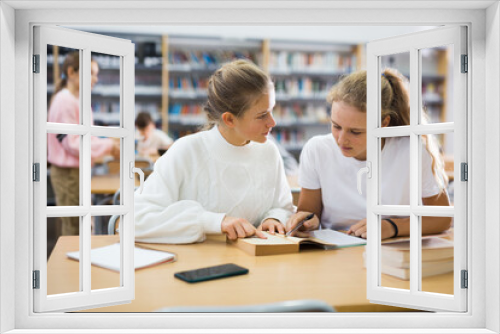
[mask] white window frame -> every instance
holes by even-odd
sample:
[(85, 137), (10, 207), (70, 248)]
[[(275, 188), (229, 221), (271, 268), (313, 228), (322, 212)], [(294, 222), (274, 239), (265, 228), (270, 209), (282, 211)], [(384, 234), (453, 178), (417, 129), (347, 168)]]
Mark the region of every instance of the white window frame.
[[(134, 201), (133, 197), (135, 176), (132, 170), (135, 158), (133, 148), (135, 136), (134, 115), (134, 45), (131, 41), (58, 27), (42, 25), (34, 27), (34, 53), (39, 56), (39, 73), (33, 73), (34, 94), (33, 98), (34, 120), (34, 162), (40, 164), (39, 175), (47, 175), (47, 133), (80, 135), (80, 176), (80, 205), (65, 207), (47, 207), (47, 178), (40, 177), (40, 181), (33, 184), (34, 207), (34, 269), (39, 271), (39, 289), (34, 289), (34, 312), (67, 311), (92, 308), (127, 303), (134, 299), (135, 291), (135, 273), (133, 261), (134, 231)], [(55, 45), (75, 49), (80, 52), (80, 117), (79, 124), (68, 124), (47, 122), (47, 45)], [(79, 252), (80, 252), (79, 271), (80, 291), (47, 296), (47, 217), (80, 216)], [(121, 215), (120, 252), (120, 286), (111, 288), (91, 290), (91, 217), (102, 216)], [(116, 127), (93, 126), (91, 120), (91, 52), (103, 53), (119, 57), (120, 84), (120, 125)], [(120, 185), (121, 193), (119, 205), (91, 205), (91, 136), (105, 136), (111, 138), (118, 138), (122, 144), (120, 152)]]
[[(189, 3), (152, 4), (164, 8), (144, 11), (121, 9), (103, 10), (102, 6), (115, 6), (104, 1), (77, 4), (87, 9), (40, 10), (35, 8), (51, 5), (42, 1), (22, 3), (10, 1), (0, 3), (0, 40), (1, 44), (0, 63), (2, 72), (0, 90), (1, 103), (0, 126), (0, 193), (1, 197), (0, 248), (2, 274), (0, 280), (2, 299), (0, 305), (1, 331), (16, 329), (15, 333), (35, 332), (40, 328), (92, 328), (86, 332), (102, 332), (97, 329), (137, 328), (139, 323), (145, 328), (240, 328), (283, 328), (284, 324), (294, 328), (347, 328), (353, 326), (361, 332), (388, 332), (377, 328), (398, 328), (397, 333), (411, 332), (407, 327), (420, 328), (420, 332), (431, 332), (424, 328), (437, 328), (433, 332), (451, 333), (462, 327), (466, 333), (491, 333), (500, 331), (500, 323), (497, 317), (500, 309), (499, 294), (499, 241), (500, 196), (499, 153), (500, 139), (498, 132), (500, 103), (498, 93), (500, 89), (499, 48), (500, 13), (497, 1), (483, 2), (460, 2), (462, 9), (449, 9), (453, 4), (445, 1), (425, 2), (426, 8), (414, 2), (414, 6), (422, 9), (386, 9), (391, 6), (405, 6), (401, 3), (371, 2), (368, 10), (363, 2), (344, 2), (320, 3), (293, 2), (295, 8), (289, 10), (290, 2), (225, 4), (223, 10), (215, 3), (205, 3), (206, 8), (191, 9)], [(30, 278), (32, 263), (28, 263), (32, 216), (32, 203), (26, 201), (33, 187), (29, 178), (31, 167), (31, 107), (26, 97), (32, 94), (29, 81), (31, 32), (33, 24), (198, 24), (230, 25), (236, 23), (240, 25), (351, 25), (419, 25), (466, 24), (469, 28), (469, 50), (471, 75), (469, 79), (469, 129), (471, 137), (468, 145), (471, 153), (469, 171), (471, 179), (469, 220), (475, 229), (468, 231), (471, 238), (469, 268), (469, 312), (462, 314), (447, 313), (429, 314), (417, 313), (395, 314), (388, 313), (375, 315), (367, 313), (295, 315), (244, 315), (138, 314), (50, 314), (38, 315), (32, 313)], [(486, 268), (484, 258), (486, 252), (496, 257)], [(10, 129), (13, 109), (15, 113), (15, 130)], [(15, 77), (15, 89), (10, 85)], [(4, 161), (16, 161), (13, 166)], [(15, 199), (10, 193), (15, 188)], [(146, 333), (144, 329), (136, 332)]]
[[(368, 229), (367, 262), (367, 295), (370, 302), (433, 311), (453, 311), (464, 312), (467, 308), (466, 301), (467, 289), (461, 288), (461, 270), (467, 270), (467, 239), (466, 235), (467, 219), (467, 182), (462, 182), (460, 176), (461, 163), (467, 163), (467, 134), (466, 127), (467, 103), (467, 73), (461, 73), (461, 55), (466, 55), (466, 28), (462, 26), (447, 26), (370, 42), (367, 46), (367, 134), (368, 150), (367, 165), (371, 167), (371, 177), (367, 181), (367, 211)], [(454, 218), (454, 265), (453, 294), (440, 294), (421, 291), (421, 257), (422, 233), (419, 221), (423, 216), (446, 216)], [(453, 122), (429, 124), (424, 124), (420, 121), (422, 106), (422, 64), (420, 50), (453, 44), (453, 65), (451, 86), (453, 90)], [(418, 205), (421, 201), (422, 149), (420, 135), (439, 134), (454, 133), (454, 170), (455, 176), (454, 189), (455, 193), (453, 206), (430, 206)], [(381, 258), (380, 227), (382, 215), (398, 215), (410, 217), (410, 289), (387, 288), (381, 285)], [(402, 127), (381, 127), (381, 91), (382, 57), (402, 53), (408, 53), (410, 65), (410, 107), (410, 125)], [(406, 205), (382, 205), (381, 200), (381, 138), (398, 137), (407, 136), (410, 140), (410, 159), (409, 163), (410, 183), (410, 202)]]

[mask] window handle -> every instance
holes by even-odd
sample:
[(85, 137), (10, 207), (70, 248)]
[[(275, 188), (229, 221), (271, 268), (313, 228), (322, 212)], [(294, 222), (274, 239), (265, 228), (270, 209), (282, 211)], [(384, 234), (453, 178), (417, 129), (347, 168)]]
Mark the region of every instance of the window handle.
[(368, 178), (370, 179), (372, 175), (371, 170), (371, 162), (367, 161), (366, 163), (366, 167), (360, 169), (357, 174), (357, 187), (359, 194), (362, 194), (361, 184), (362, 180), (362, 175), (366, 173)]
[(144, 175), (143, 171), (139, 168), (135, 167), (135, 163), (136, 162), (132, 161), (129, 163), (130, 177), (130, 178), (134, 179), (134, 173), (138, 173), (140, 178), (140, 180), (139, 193), (142, 194), (144, 183)]

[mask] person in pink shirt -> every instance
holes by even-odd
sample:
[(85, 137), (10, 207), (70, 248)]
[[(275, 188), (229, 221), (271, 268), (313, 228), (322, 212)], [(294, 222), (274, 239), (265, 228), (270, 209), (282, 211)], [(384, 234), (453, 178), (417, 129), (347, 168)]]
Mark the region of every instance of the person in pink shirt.
[[(55, 194), (57, 206), (80, 206), (79, 183), (79, 168), (80, 136), (65, 134), (48, 134), (47, 143), (48, 155), (47, 159), (50, 164), (51, 182)], [(58, 84), (51, 100), (48, 115), (48, 122), (76, 124), (80, 124), (79, 109), (79, 94), (80, 90), (79, 71), (79, 51), (74, 51), (66, 56), (62, 68), (62, 78)], [(119, 156), (119, 142), (109, 138), (100, 138), (93, 136), (91, 140), (91, 156), (92, 162), (97, 158), (107, 155)], [(62, 235), (79, 235), (79, 217), (63, 217), (62, 222)], [(97, 61), (91, 60), (91, 84), (92, 89), (98, 81), (98, 74), (99, 70)]]

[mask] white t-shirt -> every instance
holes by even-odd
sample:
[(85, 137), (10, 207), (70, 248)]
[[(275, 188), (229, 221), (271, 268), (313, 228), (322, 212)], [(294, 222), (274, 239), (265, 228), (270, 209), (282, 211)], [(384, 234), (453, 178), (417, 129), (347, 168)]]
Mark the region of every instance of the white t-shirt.
[[(357, 192), (357, 172), (366, 165), (366, 161), (361, 161), (351, 157), (345, 157), (341, 152), (332, 135), (328, 134), (314, 137), (307, 142), (301, 153), (298, 183), (302, 188), (311, 189), (321, 189), (323, 207), (321, 221), (321, 227), (339, 230), (345, 230), (360, 220), (366, 218), (366, 178), (362, 178), (362, 196)], [(410, 143), (407, 137), (387, 138), (381, 156), (381, 192), (383, 205), (409, 205), (409, 193)], [(422, 151), (422, 198), (429, 197), (439, 194), (440, 190), (432, 172), (432, 159), (424, 145)]]
[(293, 210), (291, 190), (286, 179), (282, 160), (276, 146), (269, 141), (263, 144), (252, 142), (243, 146), (235, 146), (227, 142), (216, 127), (210, 130), (183, 137), (176, 141), (166, 153), (158, 159), (154, 167), (154, 171), (145, 182), (142, 194), (135, 192), (135, 234), (138, 241), (157, 243), (190, 243), (203, 241), (207, 233), (221, 233), (221, 224), (225, 215), (245, 219), (257, 227), (266, 218), (274, 218), (285, 225)]
[(138, 137), (137, 151), (139, 156), (149, 157), (149, 150), (154, 149), (156, 150), (160, 148), (165, 148), (169, 146), (173, 143), (173, 139), (170, 138), (166, 133), (159, 129), (155, 129), (155, 131), (150, 135), (148, 139), (144, 140), (143, 137)]

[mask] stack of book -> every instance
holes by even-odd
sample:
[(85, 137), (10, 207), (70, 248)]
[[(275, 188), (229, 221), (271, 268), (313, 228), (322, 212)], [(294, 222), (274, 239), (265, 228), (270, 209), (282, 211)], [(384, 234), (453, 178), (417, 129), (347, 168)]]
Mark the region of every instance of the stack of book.
[[(454, 252), (453, 242), (442, 238), (435, 237), (431, 238), (422, 239), (421, 269), (422, 273), (422, 278), (452, 272), (454, 268), (454, 260), (453, 256)], [(381, 246), (381, 254), (382, 258), (381, 265), (381, 269), (382, 273), (397, 277), (404, 280), (410, 280), (410, 241), (403, 241), (395, 243), (386, 243)], [(366, 260), (366, 252), (363, 253), (364, 263)]]

